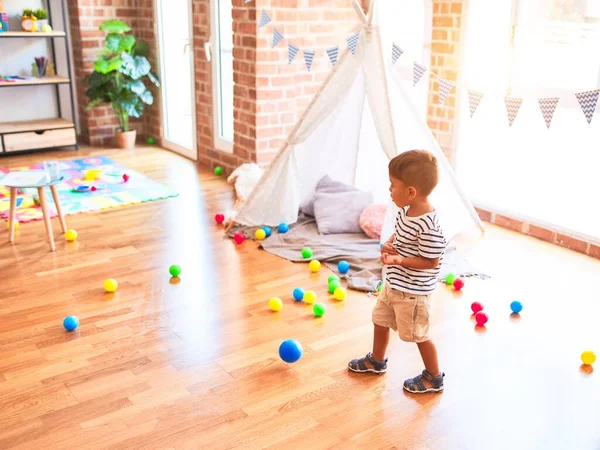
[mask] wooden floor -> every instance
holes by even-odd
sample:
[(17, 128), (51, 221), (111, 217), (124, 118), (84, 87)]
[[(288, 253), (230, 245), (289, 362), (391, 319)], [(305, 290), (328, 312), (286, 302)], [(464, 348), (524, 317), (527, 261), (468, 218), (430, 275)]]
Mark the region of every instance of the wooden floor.
[[(416, 347), (392, 338), (388, 373), (382, 376), (351, 374), (345, 369), (348, 359), (365, 355), (371, 344), (370, 313), (374, 298), (352, 292), (344, 303), (335, 303), (326, 297), (326, 271), (310, 276), (306, 265), (288, 263), (259, 250), (251, 240), (238, 247), (224, 239), (212, 216), (232, 206), (231, 190), (224, 180), (173, 154), (155, 148), (131, 151), (85, 150), (78, 154), (104, 154), (179, 191), (179, 198), (67, 217), (69, 226), (79, 232), (78, 242), (66, 243), (55, 226), (57, 252), (48, 252), (43, 221), (21, 225), (14, 245), (7, 244), (8, 231), (2, 224), (0, 240), (0, 449), (174, 448), (385, 449), (600, 449), (600, 375), (580, 368), (579, 354), (588, 347), (600, 355), (600, 261), (517, 234), (490, 226), (484, 240), (464, 247), (470, 261), (494, 277), (487, 281), (468, 280), (462, 295), (440, 286), (435, 295), (433, 336), (438, 345), (441, 367), (446, 372), (445, 393), (414, 396), (402, 391), (402, 381), (423, 369)], [(324, 318), (314, 319), (309, 307), (291, 302), (291, 290), (296, 286), (315, 289), (328, 308)], [(284, 338), (296, 338), (304, 347), (304, 357), (292, 366), (281, 362), (276, 351)], [(14, 167), (51, 157), (74, 157), (74, 152), (1, 158), (0, 165)], [(470, 314), (470, 303), (480, 300), (491, 318), (485, 331), (476, 330)], [(75, 333), (64, 332), (62, 318), (76, 314), (82, 323)], [(105, 294), (101, 282), (110, 276), (120, 280), (120, 289), (115, 295)], [(286, 305), (278, 314), (267, 309), (268, 298), (281, 295)], [(525, 305), (520, 319), (510, 317), (509, 302), (519, 298)], [(181, 282), (172, 282), (167, 271), (170, 263), (182, 266)]]

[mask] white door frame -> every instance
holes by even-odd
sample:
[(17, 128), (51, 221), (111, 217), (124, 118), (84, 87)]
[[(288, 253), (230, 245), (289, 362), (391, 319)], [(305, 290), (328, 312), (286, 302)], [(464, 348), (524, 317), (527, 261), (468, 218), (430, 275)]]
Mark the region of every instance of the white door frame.
[[(217, 13), (217, 3), (220, 0), (210, 0), (210, 12), (211, 30), (210, 41), (205, 44), (205, 51), (207, 58), (211, 63), (212, 80), (213, 110), (213, 131), (214, 147), (218, 150), (224, 151), (229, 153), (233, 153), (233, 142), (228, 141), (221, 138), (219, 128), (219, 118), (221, 113), (219, 103), (220, 99), (219, 86), (217, 79), (218, 74), (220, 74), (220, 58), (219, 49), (217, 43), (219, 38), (218, 33), (220, 16)], [(206, 52), (207, 46), (210, 53)]]
[[(167, 114), (165, 101), (161, 101), (161, 110), (162, 130), (159, 142), (162, 147), (180, 154), (195, 161), (198, 159), (197, 148), (197, 131), (196, 126), (197, 122), (196, 111), (195, 78), (194, 53), (193, 40), (193, 15), (192, 0), (188, 0), (189, 16), (189, 24), (188, 22), (190, 40), (187, 46), (187, 50), (190, 61), (192, 100), (193, 147), (189, 149), (167, 140), (164, 135)], [(162, 52), (163, 46), (162, 39), (161, 6), (169, 0), (154, 0), (155, 34), (157, 37), (157, 63), (159, 68), (161, 80), (165, 80), (165, 69), (162, 64)], [(161, 99), (164, 99), (164, 92), (165, 86), (161, 81)]]

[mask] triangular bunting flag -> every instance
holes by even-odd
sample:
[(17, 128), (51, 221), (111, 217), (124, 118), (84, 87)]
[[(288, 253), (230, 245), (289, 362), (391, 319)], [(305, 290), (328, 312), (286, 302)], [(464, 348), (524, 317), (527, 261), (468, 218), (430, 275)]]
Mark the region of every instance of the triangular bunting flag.
[(305, 50), (303, 51), (306, 67), (307, 67), (307, 71), (310, 72), (311, 68), (314, 58), (315, 52), (311, 50)]
[(552, 119), (556, 108), (560, 98), (539, 98), (538, 100), (540, 109), (541, 111), (547, 127), (549, 130), (551, 123)]
[(476, 91), (472, 90), (468, 90), (469, 103), (470, 113), (470, 117), (474, 117), (473, 116), (477, 108), (481, 101), (484, 94), (481, 92)]
[(423, 75), (426, 70), (426, 67), (415, 62), (414, 61), (413, 78), (413, 87), (416, 86), (416, 85)]
[(274, 48), (283, 40), (284, 36), (275, 28), (273, 32), (273, 35), (272, 48)]
[(582, 110), (587, 120), (590, 125), (594, 114), (600, 93), (600, 88), (599, 90), (589, 91), (577, 93), (575, 94), (580, 104)]
[(523, 100), (522, 98), (510, 97), (505, 97), (505, 104), (509, 122), (509, 126), (511, 126), (516, 118)]
[(336, 65), (338, 58), (339, 48), (340, 47), (336, 46), (326, 50), (328, 56), (332, 64), (332, 65)]
[(289, 64), (293, 61), (299, 50), (299, 48), (290, 43), (288, 43), (288, 64)]
[(258, 27), (261, 28), (266, 25), (271, 21), (271, 19), (265, 11), (263, 8), (260, 18)]
[(447, 97), (450, 92), (454, 87), (453, 83), (447, 80), (440, 78), (438, 78), (439, 88), (439, 104), (444, 104)]
[(397, 44), (393, 43), (392, 48), (392, 65), (394, 65), (403, 53), (403, 51)]
[(359, 32), (356, 32), (348, 38), (347, 39), (348, 45), (352, 54), (354, 55), (355, 54), (359, 39)]

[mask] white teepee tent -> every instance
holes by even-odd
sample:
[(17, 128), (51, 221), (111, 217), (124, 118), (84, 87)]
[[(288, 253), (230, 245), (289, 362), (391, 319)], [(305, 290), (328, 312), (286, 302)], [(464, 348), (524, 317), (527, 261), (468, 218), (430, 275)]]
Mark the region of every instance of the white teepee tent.
[[(388, 57), (384, 58), (378, 26), (372, 25), (374, 0), (367, 16), (362, 11), (357, 0), (352, 1), (362, 21), (359, 41), (354, 54), (346, 50), (288, 137), (285, 143), (245, 202), (239, 205), (231, 220), (238, 224), (252, 226), (276, 226), (281, 223), (294, 223), (298, 219), (299, 207), (314, 195), (315, 186), (323, 176), (328, 175), (334, 179), (373, 193), (377, 203), (389, 203), (387, 162), (399, 153), (416, 148), (427, 149), (437, 156), (440, 166), (440, 181), (432, 196), (441, 223), (448, 240), (472, 224), (483, 229), (480, 219), (461, 189), (450, 166), (431, 132), (418, 113), (391, 64), (391, 48)], [(392, 233), (397, 208), (390, 202), (381, 239), (386, 240)]]

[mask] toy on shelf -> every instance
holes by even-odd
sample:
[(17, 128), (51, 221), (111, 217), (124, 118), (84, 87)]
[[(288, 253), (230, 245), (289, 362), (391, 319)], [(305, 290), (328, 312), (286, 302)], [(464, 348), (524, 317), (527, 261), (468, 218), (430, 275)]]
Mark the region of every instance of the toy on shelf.
[(29, 32), (36, 32), (38, 28), (37, 17), (35, 17), (33, 10), (29, 9), (24, 9), (21, 19), (21, 26), (24, 31)]
[(7, 32), (9, 31), (8, 18), (7, 14), (3, 11), (2, 3), (0, 0), (0, 32)]

